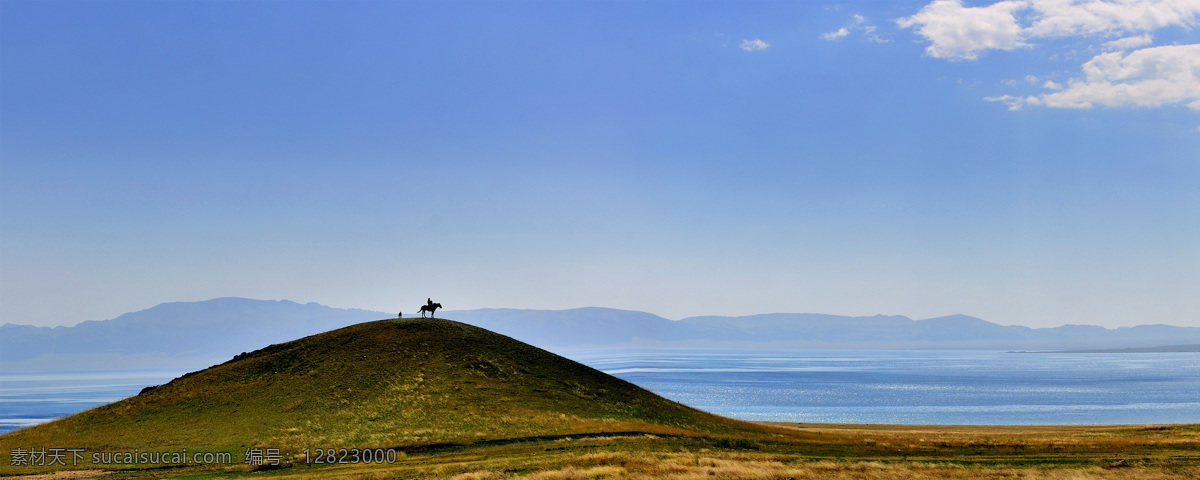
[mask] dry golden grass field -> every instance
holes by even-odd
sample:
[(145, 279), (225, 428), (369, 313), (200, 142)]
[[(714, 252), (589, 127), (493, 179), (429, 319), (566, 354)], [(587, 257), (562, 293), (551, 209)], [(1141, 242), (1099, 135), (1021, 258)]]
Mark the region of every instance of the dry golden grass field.
[(479, 479), (525, 478), (530, 479), (921, 479), (1200, 479), (1200, 426), (1090, 426), (1014, 427), (768, 424), (758, 434), (737, 438), (704, 435), (596, 434), (533, 440), (515, 440), (474, 445), (449, 445), (414, 448), (397, 456), (395, 463), (323, 465), (306, 464), (304, 457), (291, 451), (282, 467), (269, 470), (242, 464), (214, 467), (193, 466), (71, 471), (23, 476), (28, 480), (94, 478), (98, 480), (150, 479), (292, 479), (297, 480), (352, 479), (371, 480), (424, 478)]

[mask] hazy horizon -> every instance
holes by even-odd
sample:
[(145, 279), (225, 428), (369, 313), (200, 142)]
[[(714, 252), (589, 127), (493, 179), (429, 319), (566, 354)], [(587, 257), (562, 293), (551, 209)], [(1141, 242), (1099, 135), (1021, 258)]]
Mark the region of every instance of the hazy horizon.
[[(1058, 325), (1034, 326), (1001, 323), (969, 313), (959, 312), (931, 317), (918, 317), (901, 313), (864, 315), (846, 315), (833, 312), (750, 312), (728, 315), (705, 314), (674, 318), (661, 315), (655, 312), (629, 309), (623, 309), (598, 305), (588, 305), (584, 306), (552, 309), (506, 307), (491, 307), (439, 309), (437, 317), (451, 319), (445, 315), (460, 311), (493, 310), (561, 311), (595, 308), (617, 310), (650, 314), (671, 321), (678, 321), (690, 318), (711, 317), (727, 317), (731, 318), (762, 315), (793, 314), (806, 315), (810, 314), (860, 318), (878, 315), (905, 317), (916, 321), (958, 316), (971, 317), (1002, 326), (1024, 326), (1032, 328), (1053, 328), (1072, 325), (1085, 325), (1104, 326), (1095, 324), (1079, 323), (1066, 323)], [(74, 322), (55, 325), (39, 325), (6, 321), (0, 323), (1, 324), (30, 325), (40, 327), (72, 327), (85, 322), (114, 320), (125, 314), (141, 312), (162, 305), (177, 303), (197, 303), (228, 298), (258, 301), (290, 302), (299, 305), (314, 304), (324, 307), (346, 310), (358, 310), (377, 313), (389, 317), (395, 314), (383, 310), (357, 307), (328, 305), (318, 302), (299, 301), (290, 299), (258, 299), (243, 297), (218, 297), (205, 300), (164, 302), (115, 315), (111, 317), (80, 320)], [(1105, 328), (1109, 329), (1160, 324), (1169, 326), (1186, 327), (1191, 325), (1174, 324), (1167, 322), (1152, 322), (1148, 323)], [(418, 308), (410, 308), (406, 310), (399, 310), (406, 318), (419, 316)]]
[(936, 317), (962, 313), (1005, 326), (1200, 324), (1200, 28), (1200, 4), (1143, 0), (1082, 2), (913, 0), (897, 2), (101, 2), (0, 2), (0, 323), (60, 325), (107, 319), (162, 303), (223, 297), (280, 298), (388, 312), (415, 309), (410, 299), (433, 297), (454, 311), (490, 307), (560, 309), (592, 305), (654, 313), (665, 318), (779, 312)]

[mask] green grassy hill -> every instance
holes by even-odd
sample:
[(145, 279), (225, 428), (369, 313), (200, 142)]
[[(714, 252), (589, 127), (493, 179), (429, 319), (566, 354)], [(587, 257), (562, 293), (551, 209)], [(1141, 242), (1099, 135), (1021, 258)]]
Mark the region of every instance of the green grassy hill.
[(308, 448), (351, 447), (410, 447), (449, 443), (464, 444), (531, 437), (609, 432), (688, 433), (722, 434), (757, 429), (749, 424), (711, 415), (660, 397), (637, 386), (578, 363), (481, 328), (442, 319), (394, 319), (364, 323), (261, 349), (147, 390), (134, 397), (0, 437), (0, 451), (37, 446), (85, 448), (89, 451), (155, 450), (230, 451), (240, 455), (248, 447), (275, 448), (295, 452)]

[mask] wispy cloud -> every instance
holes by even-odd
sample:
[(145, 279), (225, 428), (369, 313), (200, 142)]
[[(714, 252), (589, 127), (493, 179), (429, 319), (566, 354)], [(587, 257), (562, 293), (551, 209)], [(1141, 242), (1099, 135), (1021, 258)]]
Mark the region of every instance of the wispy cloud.
[(822, 34), (821, 38), (828, 41), (835, 41), (848, 36), (850, 32), (848, 28), (842, 27), (835, 31)]
[(760, 39), (748, 40), (750, 39), (744, 39), (739, 46), (742, 49), (746, 51), (759, 51), (767, 49), (771, 46), (771, 44)]
[(1011, 79), (1002, 82), (1006, 85), (1010, 86), (1014, 86), (1019, 85), (1023, 83), (1032, 84), (1037, 84), (1040, 80), (1037, 76), (1031, 75), (1027, 75), (1023, 80)]
[[(1036, 39), (1075, 36), (1090, 36), (1109, 37), (1121, 35), (1139, 35), (1170, 26), (1194, 26), (1200, 23), (1200, 3), (1195, 0), (1087, 0), (1078, 2), (1059, 0), (1007, 0), (980, 7), (965, 7), (960, 0), (935, 0), (916, 14), (896, 21), (901, 28), (912, 28), (931, 43), (925, 52), (932, 57), (954, 60), (973, 60), (990, 50), (1009, 50), (1030, 46)], [(1125, 48), (1148, 45), (1149, 37), (1136, 36), (1114, 41), (1113, 45)]]
[(871, 24), (866, 17), (860, 14), (853, 14), (847, 25), (834, 31), (825, 33), (820, 36), (823, 40), (830, 41), (835, 41), (840, 40), (856, 32), (861, 32), (864, 39), (876, 43), (890, 43), (891, 40), (879, 34), (876, 26)]
[(1104, 53), (1096, 56), (1083, 65), (1084, 78), (1071, 79), (1065, 87), (1058, 91), (1028, 98), (1026, 104), (1065, 108), (1090, 108), (1094, 105), (1152, 107), (1185, 103), (1189, 108), (1200, 111), (1200, 44), (1163, 46), (1141, 49), (1129, 53), (1119, 52)]
[(1072, 1), (1049, 0), (1031, 0), (1026, 3), (1035, 13), (1035, 19), (1026, 32), (1031, 37), (1048, 37), (1078, 35), (1110, 35), (1124, 32), (1135, 33), (1152, 31), (1170, 26), (1195, 25), (1200, 18), (1200, 2), (1193, 0), (1098, 0)]
[(984, 101), (1005, 103), (1010, 110), (1019, 110), (1026, 106), (1042, 106), (1054, 108), (1091, 108), (1097, 105), (1111, 107), (1159, 107), (1167, 105), (1185, 105), (1200, 112), (1200, 45), (1173, 45), (1141, 49), (1127, 54), (1123, 52), (1108, 52), (1096, 56), (1083, 65), (1084, 77), (1072, 79), (1064, 86), (1052, 81), (1045, 82), (1041, 87), (1052, 92), (1036, 95), (1020, 96), (1004, 95), (985, 97)]
[[(1200, 111), (1200, 44), (1154, 46), (1153, 31), (1172, 26), (1188, 28), (1200, 25), (1200, 0), (1006, 0), (982, 6), (965, 7), (960, 0), (934, 0), (914, 15), (896, 20), (900, 28), (910, 28), (929, 42), (925, 52), (932, 57), (950, 60), (977, 60), (989, 51), (1036, 47), (1040, 40), (1071, 37), (1092, 41), (1091, 51), (1102, 51), (1081, 66), (1082, 76), (1068, 80), (1065, 85), (1049, 80), (1042, 83), (1043, 93), (1028, 95), (991, 95), (983, 100), (1006, 104), (1011, 111), (1028, 106), (1042, 106), (1054, 108), (1091, 108), (1095, 106), (1155, 107), (1181, 104)], [(1028, 84), (1036, 84), (1036, 77), (1030, 75)], [(1017, 81), (1004, 83), (1015, 88)]]
[(1005, 94), (1007, 95), (985, 97), (984, 100), (991, 102), (998, 102), (1006, 104), (1009, 110), (1015, 111), (1020, 110), (1026, 102), (1026, 98), (1017, 97)]
[(1127, 37), (1103, 43), (1104, 49), (1110, 51), (1123, 51), (1147, 46), (1153, 44), (1153, 37), (1149, 34), (1143, 34), (1143, 35)]

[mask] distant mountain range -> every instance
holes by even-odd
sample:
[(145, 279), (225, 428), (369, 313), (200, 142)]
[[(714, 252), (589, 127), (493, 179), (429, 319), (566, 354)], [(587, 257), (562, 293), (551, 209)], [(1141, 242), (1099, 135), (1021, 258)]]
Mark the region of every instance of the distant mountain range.
[(71, 327), (39, 327), (9, 324), (0, 325), (0, 368), (12, 370), (54, 370), (110, 368), (191, 368), (222, 362), (241, 352), (256, 350), (268, 344), (279, 343), (361, 322), (386, 318), (387, 314), (363, 310), (331, 308), (313, 303), (303, 304), (287, 301), (269, 301), (238, 298), (220, 298), (206, 301), (165, 303), (146, 310), (125, 314), (111, 320), (83, 322)]
[[(1061, 350), (1104, 350), (1200, 344), (1200, 328), (1150, 325), (1112, 329), (1086, 325), (1039, 328), (1003, 326), (964, 315), (915, 320), (902, 316), (847, 317), (834, 315), (777, 313), (736, 317), (702, 316), (674, 321), (643, 312), (590, 307), (566, 310), (487, 309), (439, 312), (439, 316), (478, 326), (547, 349), (621, 346), (732, 348), (900, 349), (989, 349), (1038, 351)], [(222, 362), (239, 353), (366, 321), (394, 317), (389, 313), (352, 309), (338, 309), (316, 304), (220, 297), (209, 301), (167, 303), (105, 321), (87, 321), (71, 327), (42, 327), (8, 324), (0, 326), (0, 370), (50, 370), (116, 368), (192, 368)]]
[(920, 320), (899, 316), (854, 317), (818, 314), (775, 313), (735, 317), (702, 316), (673, 321), (647, 313), (600, 308), (581, 308), (559, 311), (496, 309), (446, 312), (444, 316), (510, 336), (539, 346), (560, 348), (588, 346), (631, 345), (674, 347), (854, 349), (981, 349), (1064, 350), (1156, 347), (1166, 345), (1195, 344), (1200, 338), (1200, 328), (1162, 325), (1146, 325), (1113, 329), (1089, 325), (1069, 325), (1053, 328), (1034, 328), (1019, 326), (1003, 326), (965, 315), (956, 315)]

